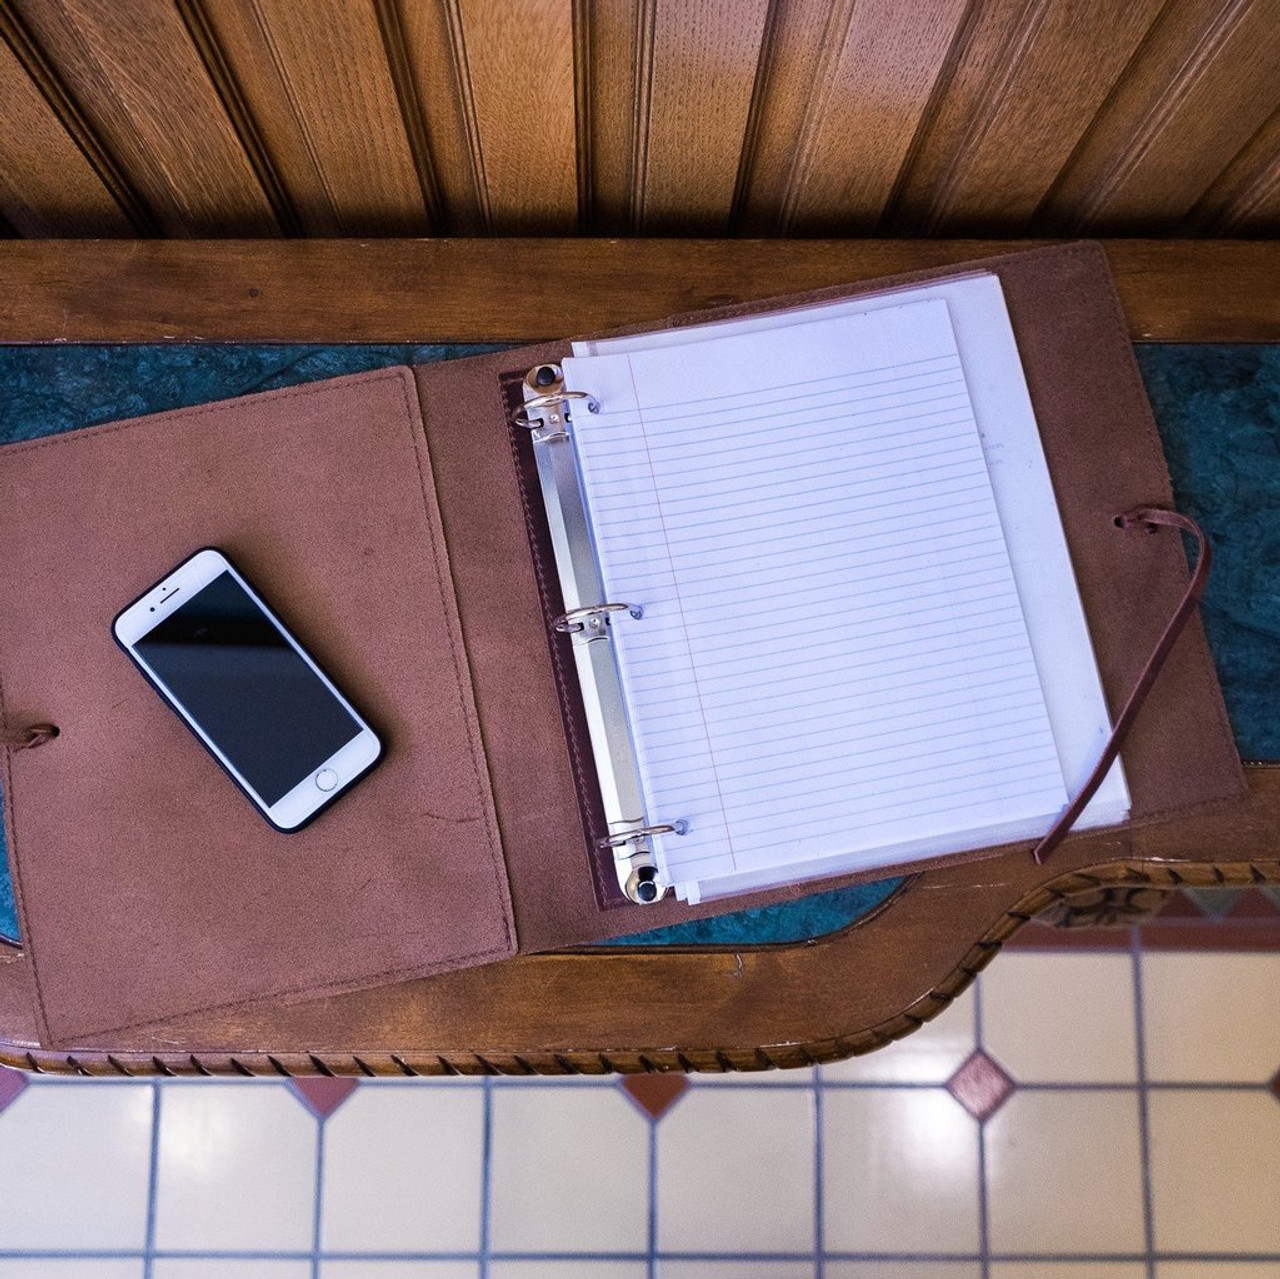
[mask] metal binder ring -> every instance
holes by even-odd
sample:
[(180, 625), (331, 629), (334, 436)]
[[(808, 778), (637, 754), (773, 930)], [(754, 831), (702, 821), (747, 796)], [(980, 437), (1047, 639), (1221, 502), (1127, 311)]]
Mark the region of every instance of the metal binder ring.
[(555, 619), (553, 625), (556, 632), (570, 634), (580, 633), (593, 618), (616, 612), (628, 612), (638, 619), (643, 615), (642, 605), (621, 603), (603, 603), (598, 605), (580, 607), (566, 612)]
[(557, 392), (535, 396), (525, 401), (521, 411), (517, 412), (512, 419), (515, 425), (532, 430), (545, 425), (541, 420), (532, 420), (529, 415), (531, 411), (553, 408), (568, 400), (585, 400), (589, 412), (599, 412), (599, 403), (595, 397), (584, 391), (562, 390)]
[(597, 841), (600, 848), (618, 848), (639, 838), (661, 834), (673, 834), (682, 835), (688, 832), (688, 823), (682, 820), (674, 823), (659, 823), (640, 827), (628, 832), (604, 837)]

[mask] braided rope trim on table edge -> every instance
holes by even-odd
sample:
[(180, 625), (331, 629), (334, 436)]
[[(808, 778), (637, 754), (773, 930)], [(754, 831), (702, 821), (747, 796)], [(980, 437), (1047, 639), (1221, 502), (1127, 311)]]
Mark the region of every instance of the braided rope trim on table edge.
[(139, 1052), (67, 1054), (0, 1044), (0, 1064), (31, 1073), (119, 1077), (185, 1076), (271, 1078), (303, 1076), (398, 1077), (580, 1075), (749, 1072), (811, 1066), (871, 1053), (916, 1031), (953, 1002), (1000, 951), (1006, 941), (1047, 906), (1091, 889), (1126, 886), (1171, 889), (1181, 887), (1247, 887), (1280, 882), (1280, 861), (1243, 863), (1158, 865), (1123, 862), (1070, 873), (1038, 887), (1011, 907), (937, 986), (894, 1017), (873, 1026), (824, 1040), (733, 1048), (676, 1048), (585, 1050), (530, 1053), (269, 1053), (263, 1052), (150, 1054)]

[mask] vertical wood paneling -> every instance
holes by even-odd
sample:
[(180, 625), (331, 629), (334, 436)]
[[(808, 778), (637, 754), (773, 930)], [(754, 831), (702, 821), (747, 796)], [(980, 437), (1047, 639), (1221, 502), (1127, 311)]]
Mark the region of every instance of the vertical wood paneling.
[(640, 53), (639, 75), (648, 79), (648, 94), (638, 95), (637, 127), (644, 137), (637, 155), (636, 199), (639, 211), (638, 228), (647, 233), (723, 234), (728, 228), (769, 6), (768, 0), (705, 0), (694, 6), (675, 0), (657, 0), (653, 5), (651, 37)]
[(571, 0), (507, 0), (498, 6), (486, 0), (445, 0), (450, 15), (461, 99), (472, 120), (472, 143), (493, 231), (508, 234), (571, 233), (578, 229), (578, 189), (576, 147), (576, 102)]
[(586, 149), (590, 162), (588, 174), (590, 220), (586, 229), (596, 233), (624, 234), (634, 229), (636, 213), (633, 182), (637, 132), (636, 124), (642, 26), (653, 15), (648, 0), (589, 0), (579, 9), (579, 19), (586, 27), (583, 42), (588, 57), (577, 67), (587, 119), (579, 121), (579, 128), (590, 130)]
[(1025, 228), (1162, 8), (1164, 0), (1052, 0), (1030, 0), (1022, 4), (987, 5), (976, 8), (928, 127), (907, 170), (888, 226), (931, 234), (963, 234), (981, 228)]
[(745, 138), (740, 183), (737, 230), (746, 235), (776, 235), (792, 174), (796, 142), (803, 130), (808, 109), (821, 73), (825, 50), (830, 58), (831, 42), (841, 43), (849, 20), (848, 4), (837, 0), (792, 0), (775, 4), (765, 36), (749, 138)]
[(1272, 0), (1170, 0), (1148, 39), (1133, 60), (1065, 170), (1045, 206), (1043, 225), (1053, 230), (1122, 232), (1177, 226), (1280, 103), (1280, 7)]
[(1246, 145), (1192, 211), (1189, 220), (1196, 229), (1205, 234), (1218, 235), (1274, 235), (1280, 227), (1280, 110), (1276, 111)]
[[(421, 116), (412, 84), (403, 86), (409, 100), (400, 99), (374, 5), (336, 0), (309, 0), (305, 7), (292, 0), (180, 0), (183, 5), (202, 9), (262, 136), (264, 146), (305, 231), (314, 235), (353, 234), (424, 234), (432, 228), (424, 190), (431, 191), (434, 178), (424, 157), (424, 174), (419, 174), (405, 121)], [(393, 25), (387, 35), (395, 42), (400, 34)]]
[(541, 0), (0, 0), (0, 234), (251, 236), (550, 234), (832, 235), (1275, 234), (1280, 230), (1280, 0)]
[(967, 10), (967, 0), (919, 0), (908, 6), (896, 0), (837, 0), (823, 37), (813, 86), (792, 152), (792, 159), (781, 206), (781, 229), (798, 233), (866, 233), (875, 229), (895, 188), (902, 165), (909, 154)]
[(448, 234), (477, 235), (489, 229), (489, 217), (478, 159), (473, 153), (464, 106), (445, 0), (391, 0), (398, 13), (410, 72), (423, 118), (426, 142), (440, 199), (439, 221)]
[(165, 233), (172, 235), (272, 235), (279, 229), (272, 208), (176, 8), (162, 0), (16, 0), (15, 6), (58, 71), (94, 131), (106, 145)]
[(0, 120), (4, 121), (0, 141), (0, 211), (11, 229), (24, 236), (129, 236), (142, 229), (133, 224), (6, 40), (0, 40)]

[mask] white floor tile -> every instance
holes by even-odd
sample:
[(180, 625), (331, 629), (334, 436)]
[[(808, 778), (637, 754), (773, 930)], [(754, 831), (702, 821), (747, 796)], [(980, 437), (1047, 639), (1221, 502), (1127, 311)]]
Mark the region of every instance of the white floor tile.
[(648, 1123), (617, 1089), (530, 1089), (497, 1089), (492, 1093), (491, 1244), (494, 1251), (637, 1251), (646, 1247), (648, 1224)]
[(1000, 955), (980, 977), (984, 1047), (1014, 1079), (1023, 1082), (1133, 1082), (1137, 1075), (1136, 1032), (1132, 958), (1127, 954), (1065, 954), (1017, 953)]
[(446, 1260), (442, 1261), (349, 1259), (322, 1261), (319, 1270), (319, 1279), (479, 1279), (479, 1261)]
[(1156, 1249), (1162, 1252), (1200, 1252), (1217, 1253), (1280, 1252), (1280, 1104), (1269, 1092), (1178, 1091), (1149, 1094), (1152, 1198)]
[(914, 1261), (906, 1262), (828, 1261), (825, 1266), (825, 1279), (982, 1279), (981, 1264), (976, 1261)]
[(987, 1126), (987, 1175), (990, 1246), (995, 1253), (1068, 1253), (1086, 1250), (1110, 1254), (1139, 1252), (1145, 1247), (1138, 1105), (1134, 1092), (1023, 1092), (1016, 1093), (996, 1114)]
[(0, 1199), (0, 1247), (7, 1249), (140, 1249), (145, 1242), (153, 1096), (150, 1085), (60, 1087), (32, 1084), (0, 1116), (0, 1146), (8, 1172)]
[(991, 1265), (989, 1279), (1147, 1279), (1146, 1262), (1104, 1261), (1069, 1261), (1052, 1263), (1036, 1262), (1011, 1262), (995, 1263)]
[(728, 1261), (709, 1259), (660, 1261), (656, 1268), (656, 1279), (814, 1279), (815, 1267), (814, 1262), (800, 1261)]
[(144, 1264), (141, 1260), (119, 1259), (20, 1258), (0, 1258), (0, 1279), (144, 1279)]
[(944, 1089), (882, 1089), (829, 1091), (824, 1093), (824, 1223), (827, 1249), (846, 1252), (976, 1252), (979, 1246), (978, 1125)]
[(420, 1089), (360, 1087), (326, 1123), (322, 1211), (322, 1247), (328, 1252), (452, 1252), (477, 1250), (480, 1244), (484, 1096), (481, 1090)]
[(489, 1266), (489, 1279), (648, 1279), (648, 1264), (644, 1261), (558, 1260), (492, 1260)]
[(1223, 1262), (1201, 1261), (1161, 1262), (1156, 1264), (1154, 1279), (1274, 1279), (1280, 1268), (1274, 1260), (1257, 1262)]
[(975, 1048), (974, 991), (971, 986), (936, 1017), (905, 1038), (872, 1053), (819, 1067), (824, 1079), (835, 1082), (852, 1081), (927, 1083), (944, 1083)]
[(161, 1109), (155, 1243), (160, 1250), (310, 1250), (312, 1245), (316, 1163), (316, 1121), (283, 1085), (185, 1083), (164, 1085)]
[(255, 1259), (251, 1260), (224, 1258), (197, 1259), (177, 1258), (158, 1258), (153, 1261), (152, 1279), (312, 1279), (311, 1261), (283, 1259)]
[(657, 1217), (659, 1250), (670, 1252), (800, 1252), (812, 1250), (814, 1240), (815, 1152), (813, 1096), (809, 1091), (773, 1089), (744, 1090), (694, 1089), (658, 1124), (658, 1159)]
[(1146, 1067), (1151, 1080), (1187, 1082), (1266, 1082), (1280, 1067), (1280, 954), (1166, 954), (1143, 956), (1143, 998), (1146, 1023)]

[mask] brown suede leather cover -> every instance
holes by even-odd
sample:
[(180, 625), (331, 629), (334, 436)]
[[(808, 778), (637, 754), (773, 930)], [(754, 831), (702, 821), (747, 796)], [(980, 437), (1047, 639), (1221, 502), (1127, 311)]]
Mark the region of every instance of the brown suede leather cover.
[[(638, 907), (622, 900), (608, 854), (595, 849), (603, 826), (568, 640), (548, 637), (548, 623), (562, 608), (527, 432), (508, 425), (517, 379), (533, 365), (571, 354), (568, 340), (416, 369), (437, 478), (505, 847), (521, 951), (548, 949), (784, 900), (824, 887), (894, 874), (893, 867), (689, 907), (670, 899)], [(1174, 505), (1162, 450), (1102, 249), (1086, 242), (1035, 250), (868, 282), (686, 315), (624, 331), (646, 332), (854, 296), (980, 270), (999, 275), (1020, 351), (1109, 703), (1118, 712), (1180, 598), (1190, 575), (1179, 537), (1119, 531), (1113, 517), (1135, 505)], [(1122, 754), (1132, 797), (1132, 820), (1137, 823), (1244, 795), (1244, 778), (1202, 628), (1195, 618), (1182, 635), (1143, 709)], [(1030, 843), (958, 854), (963, 860), (1026, 854)], [(497, 515), (508, 508), (522, 510), (525, 528)], [(918, 870), (952, 859), (937, 857), (899, 869)]]
[[(322, 994), (505, 956), (603, 938), (804, 894), (814, 883), (691, 908), (670, 900), (643, 908), (620, 902), (608, 857), (593, 851), (599, 808), (568, 650), (547, 629), (560, 603), (526, 437), (509, 427), (503, 386), (534, 364), (569, 354), (566, 342), (331, 382), (0, 449), (7, 503), (0, 517), (0, 711), (8, 728), (54, 719), (65, 731), (54, 743), (9, 755), (6, 810), (24, 933), (32, 954), (43, 1036), (87, 1045), (104, 1031), (219, 1005)], [(1134, 505), (1173, 503), (1163, 456), (1101, 249), (1076, 244), (680, 318), (648, 330), (850, 296), (982, 268), (1001, 276), (1112, 710), (1118, 710), (1188, 580), (1179, 538), (1120, 532), (1113, 516)], [(270, 832), (117, 650), (107, 630), (114, 612), (202, 543), (224, 546), (387, 737), (391, 750), (379, 769), (304, 833), (286, 837)], [(1199, 622), (1181, 637), (1123, 752), (1137, 822), (1242, 795), (1244, 780)], [(964, 857), (1027, 856), (1027, 844)]]
[[(43, 1041), (56, 1045), (197, 1010), (270, 998), (293, 999), (381, 984), (508, 956), (516, 950), (502, 854), (413, 378), (407, 369), (393, 369), (53, 437), (0, 449), (0, 650), (3, 660), (0, 714), (9, 728), (51, 720), (61, 736), (37, 749), (6, 752), (5, 809), (15, 883)], [(385, 738), (384, 758), (374, 771), (307, 828), (286, 836), (271, 829), (144, 680), (110, 634), (114, 614), (202, 544), (225, 550)]]

